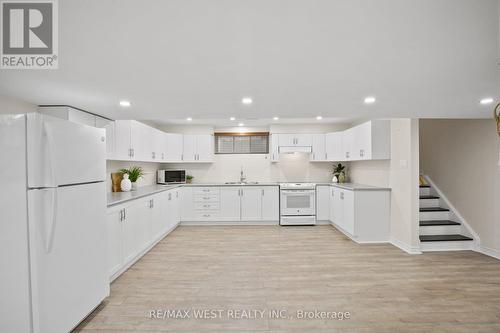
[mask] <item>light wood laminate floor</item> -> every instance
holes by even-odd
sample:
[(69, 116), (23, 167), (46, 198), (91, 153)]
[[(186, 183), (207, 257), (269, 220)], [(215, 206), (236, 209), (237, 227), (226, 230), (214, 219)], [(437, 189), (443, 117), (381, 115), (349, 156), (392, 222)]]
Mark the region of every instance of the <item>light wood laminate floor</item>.
[[(259, 226), (219, 226), (213, 227), (179, 227), (162, 241), (111, 285), (111, 296), (77, 328), (78, 332), (316, 332), (500, 332), (500, 261), (471, 251), (426, 253), (422, 255), (409, 255), (390, 245), (357, 245), (330, 226), (299, 227)], [(224, 311), (220, 319), (149, 319), (150, 311), (155, 309), (170, 310), (214, 309)], [(273, 319), (267, 315), (256, 319), (231, 319), (229, 310), (287, 310), (287, 319)], [(294, 319), (297, 310), (340, 311), (350, 313), (350, 319)]]

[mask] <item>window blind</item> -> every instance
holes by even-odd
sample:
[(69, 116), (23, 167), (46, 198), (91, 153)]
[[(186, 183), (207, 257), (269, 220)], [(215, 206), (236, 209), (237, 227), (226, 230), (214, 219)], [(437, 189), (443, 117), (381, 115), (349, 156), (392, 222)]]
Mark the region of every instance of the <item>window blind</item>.
[(215, 154), (267, 154), (269, 151), (269, 133), (265, 132), (260, 133), (215, 133)]

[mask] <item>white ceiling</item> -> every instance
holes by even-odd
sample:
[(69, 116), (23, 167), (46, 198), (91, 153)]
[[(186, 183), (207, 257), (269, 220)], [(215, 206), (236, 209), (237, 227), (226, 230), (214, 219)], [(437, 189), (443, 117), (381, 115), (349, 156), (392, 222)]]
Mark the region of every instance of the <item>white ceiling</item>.
[[(146, 119), (162, 123), (178, 123), (189, 116), (198, 123), (213, 122), (233, 116), (240, 118), (296, 118), (314, 122), (317, 115), (333, 120), (340, 118), (415, 117), (490, 117), (492, 106), (478, 105), (479, 99), (490, 96), (500, 100), (500, 68), (498, 64), (499, 2), (495, 0), (342, 0), (188, 0), (162, 1), (60, 0), (59, 70), (0, 70), (0, 94), (13, 96), (38, 104), (67, 104), (114, 118)], [(369, 106), (363, 104), (363, 97), (375, 95), (378, 102)], [(125, 110), (117, 105), (120, 99), (130, 100), (133, 106)], [(240, 101), (245, 95), (254, 98), (252, 106), (243, 106)]]

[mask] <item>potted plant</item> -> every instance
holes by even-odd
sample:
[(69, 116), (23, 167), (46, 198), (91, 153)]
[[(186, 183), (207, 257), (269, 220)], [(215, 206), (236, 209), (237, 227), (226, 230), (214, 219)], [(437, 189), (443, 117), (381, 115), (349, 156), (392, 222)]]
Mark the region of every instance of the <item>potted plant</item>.
[(128, 169), (121, 169), (120, 172), (128, 175), (130, 180), (132, 184), (132, 190), (137, 190), (137, 183), (136, 183), (139, 178), (143, 177), (144, 173), (143, 169), (137, 166), (133, 166)]
[(191, 175), (186, 175), (186, 183), (190, 184), (190, 182), (191, 184), (194, 177)]
[(340, 163), (338, 163), (338, 164), (334, 166), (333, 172), (333, 176), (334, 176), (332, 180), (333, 182), (344, 183), (346, 178), (345, 169), (345, 165), (343, 165)]

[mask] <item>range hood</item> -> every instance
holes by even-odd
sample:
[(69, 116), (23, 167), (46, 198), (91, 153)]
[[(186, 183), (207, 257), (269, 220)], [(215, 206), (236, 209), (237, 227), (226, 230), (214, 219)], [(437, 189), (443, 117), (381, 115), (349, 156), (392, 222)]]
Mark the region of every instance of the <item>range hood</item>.
[(310, 146), (280, 146), (279, 149), (279, 153), (289, 154), (294, 153), (311, 153), (312, 151), (312, 147)]

